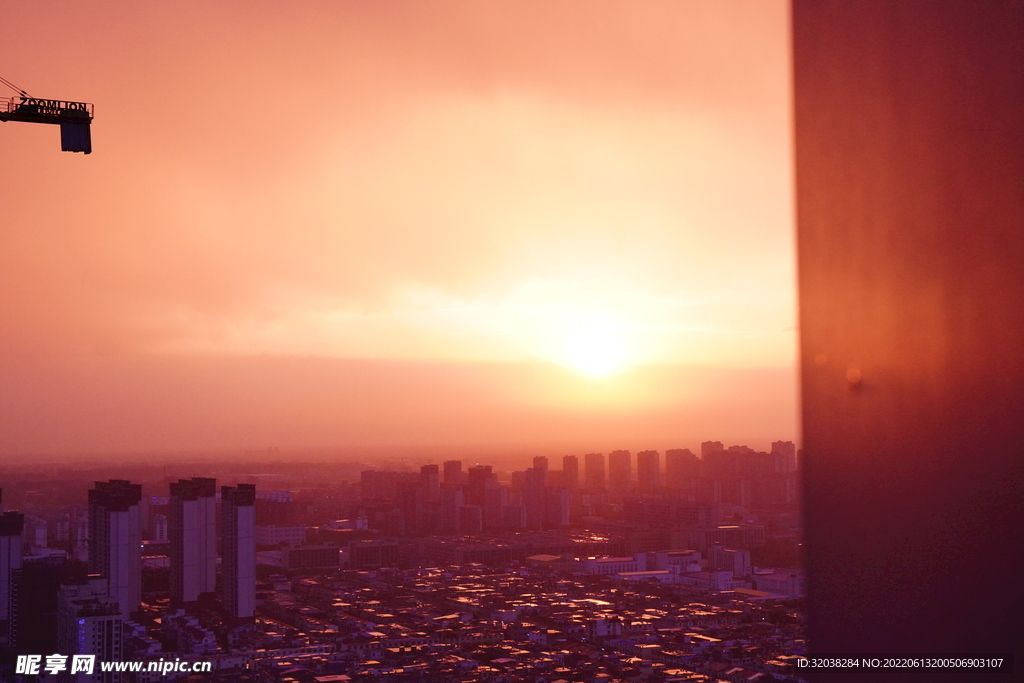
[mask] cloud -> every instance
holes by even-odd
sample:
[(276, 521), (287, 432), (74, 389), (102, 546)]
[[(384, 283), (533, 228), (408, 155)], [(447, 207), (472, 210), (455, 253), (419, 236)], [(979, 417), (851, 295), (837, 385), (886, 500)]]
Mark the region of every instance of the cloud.
[(37, 94), (96, 102), (93, 156), (61, 154), (51, 127), (4, 123), (3, 222), (0, 238), (0, 354), (71, 374), (41, 376), (52, 399), (93, 363), (179, 361), (205, 356), (224, 363), (258, 354), (447, 364), (558, 361), (581, 329), (612, 329), (636, 363), (689, 363), (741, 367), (792, 364), (794, 306), (786, 3), (470, 2), (333, 2), (103, 3), (50, 5), (14, 0), (0, 29), (6, 76)]

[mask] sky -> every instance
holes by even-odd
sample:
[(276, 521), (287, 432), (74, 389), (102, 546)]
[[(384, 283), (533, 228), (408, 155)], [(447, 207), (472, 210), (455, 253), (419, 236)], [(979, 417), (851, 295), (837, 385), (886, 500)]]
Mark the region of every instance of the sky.
[(797, 439), (796, 326), (788, 13), (783, 0), (632, 2), (502, 1), (88, 2), (8, 0), (0, 10), (0, 74), (36, 97), (94, 102), (93, 155), (62, 153), (56, 126), (7, 122), (0, 131), (0, 454), (21, 456), (278, 448), (533, 448), (565, 451), (691, 447), (710, 439), (767, 448), (770, 441)]

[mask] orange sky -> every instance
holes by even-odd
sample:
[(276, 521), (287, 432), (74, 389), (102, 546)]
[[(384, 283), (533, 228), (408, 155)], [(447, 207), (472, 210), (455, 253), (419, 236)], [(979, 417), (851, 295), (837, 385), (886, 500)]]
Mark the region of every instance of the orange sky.
[(787, 14), (782, 0), (634, 2), (51, 2), (8, 0), (0, 12), (0, 74), (37, 96), (95, 102), (92, 156), (61, 153), (56, 126), (0, 123), (0, 454), (221, 448), (405, 445), (552, 446), (583, 449), (696, 447), (703, 438), (766, 444), (796, 437), (795, 322)]

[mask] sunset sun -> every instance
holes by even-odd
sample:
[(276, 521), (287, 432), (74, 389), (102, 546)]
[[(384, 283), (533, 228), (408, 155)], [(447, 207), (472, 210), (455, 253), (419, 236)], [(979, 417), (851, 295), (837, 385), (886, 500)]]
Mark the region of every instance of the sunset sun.
[(560, 364), (592, 377), (603, 377), (623, 369), (629, 364), (628, 352), (621, 326), (605, 321), (595, 321), (576, 326), (566, 338), (561, 353)]

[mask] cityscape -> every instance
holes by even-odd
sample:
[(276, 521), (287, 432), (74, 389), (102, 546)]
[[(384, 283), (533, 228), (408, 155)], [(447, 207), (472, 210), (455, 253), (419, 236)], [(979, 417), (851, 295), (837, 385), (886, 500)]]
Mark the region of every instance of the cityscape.
[[(27, 465), (4, 468), (3, 514), (0, 518), (0, 621), (5, 681), (45, 681), (48, 673), (73, 681), (209, 680), (311, 683), (333, 681), (480, 681), (544, 683), (555, 681), (797, 681), (796, 658), (806, 652), (803, 629), (797, 450), (792, 442), (774, 441), (770, 453), (708, 440), (698, 449), (643, 450), (532, 458), (521, 471), (453, 460), (401, 469), (359, 469), (360, 465), (287, 464), (245, 465), (207, 462), (208, 476), (175, 477), (162, 467), (132, 466), (135, 480), (87, 481), (104, 467), (75, 472)], [(101, 662), (135, 662), (137, 670), (71, 672), (67, 653)]]
[(1020, 674), (1024, 501), (1024, 201), (1024, 2), (892, 0), (355, 0), (63, 3), (5, 0), (0, 32), (0, 678), (2, 683), (857, 683), (1015, 681)]

